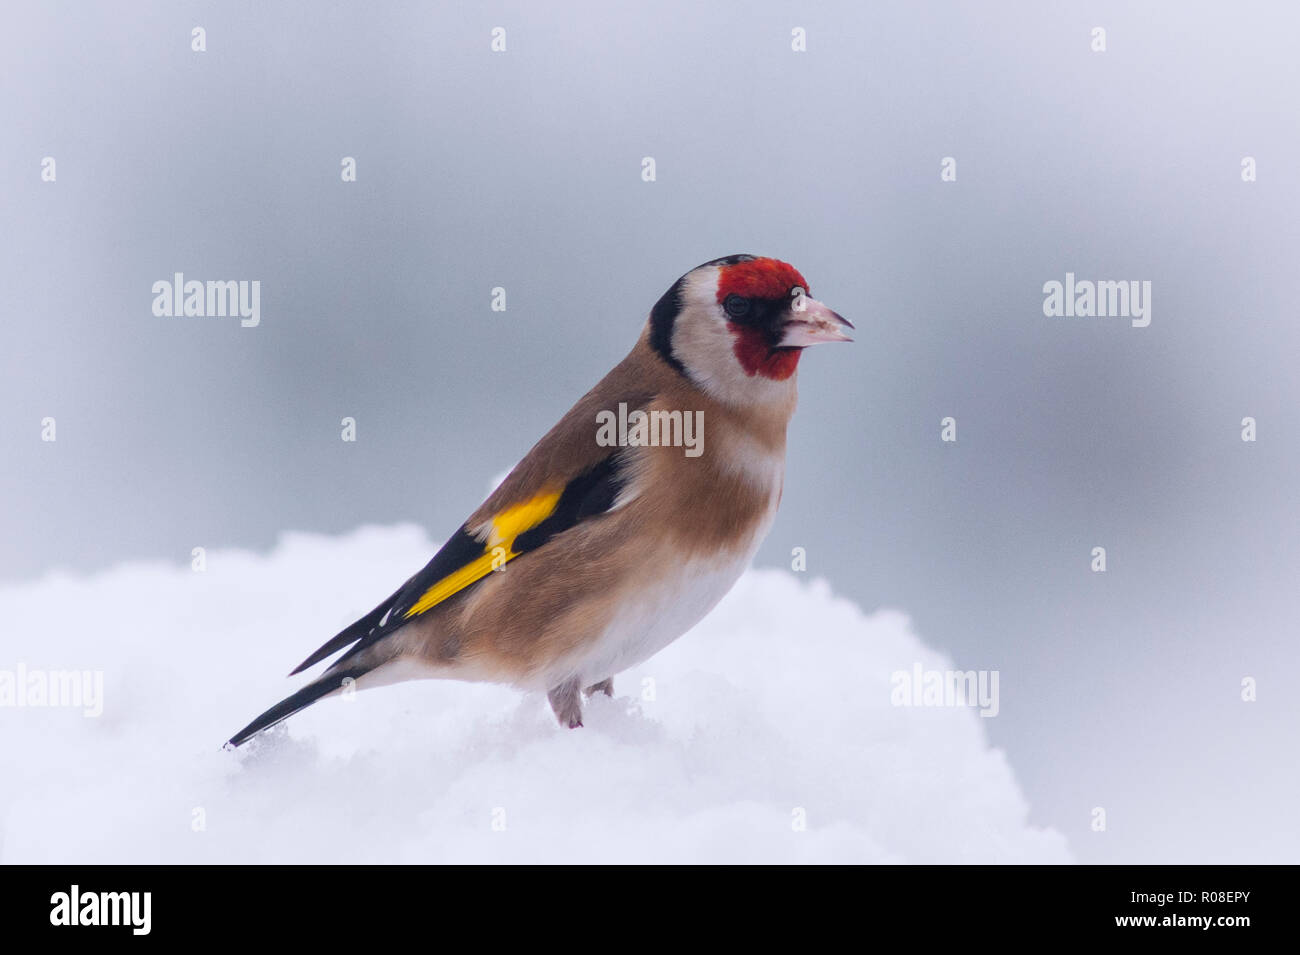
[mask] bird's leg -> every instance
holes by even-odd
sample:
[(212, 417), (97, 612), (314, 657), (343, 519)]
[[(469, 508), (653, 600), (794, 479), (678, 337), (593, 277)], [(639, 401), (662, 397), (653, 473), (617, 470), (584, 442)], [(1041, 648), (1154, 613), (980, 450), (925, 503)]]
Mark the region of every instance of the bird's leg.
[(548, 700), (560, 724), (569, 728), (577, 728), (583, 725), (582, 720), (580, 682), (577, 677), (573, 677), (548, 691)]
[(584, 693), (589, 696), (594, 695), (599, 692), (603, 692), (607, 696), (613, 697), (613, 679), (610, 677), (591, 685), (584, 689)]

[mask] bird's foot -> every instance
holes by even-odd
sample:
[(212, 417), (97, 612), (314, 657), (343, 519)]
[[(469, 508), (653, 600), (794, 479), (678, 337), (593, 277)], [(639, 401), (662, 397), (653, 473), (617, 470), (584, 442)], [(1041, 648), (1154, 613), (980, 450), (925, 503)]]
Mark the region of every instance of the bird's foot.
[(613, 693), (613, 679), (610, 677), (589, 686), (585, 688), (584, 692), (588, 697), (602, 692), (607, 696), (612, 697)]
[(576, 676), (551, 689), (548, 693), (548, 699), (555, 715), (561, 725), (570, 728), (577, 728), (583, 726), (582, 719), (580, 683)]

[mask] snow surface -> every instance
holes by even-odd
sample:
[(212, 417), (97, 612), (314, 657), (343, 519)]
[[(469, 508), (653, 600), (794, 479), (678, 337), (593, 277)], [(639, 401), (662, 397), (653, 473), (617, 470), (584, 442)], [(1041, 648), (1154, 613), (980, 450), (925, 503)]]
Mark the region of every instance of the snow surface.
[(889, 674), (920, 662), (928, 669), (949, 669), (951, 662), (924, 646), (896, 611), (866, 615), (822, 582), (779, 570), (751, 570), (706, 621), (653, 659), (615, 678), (615, 698), (590, 701), (584, 729), (559, 729), (542, 696), (496, 686), (420, 681), (327, 699), (234, 753), (220, 749), (232, 732), (303, 682), (283, 675), (338, 629), (369, 609), (429, 558), (436, 548), (418, 527), (363, 528), (340, 538), (288, 533), (270, 553), (208, 552), (206, 572), (165, 564), (129, 564), (83, 578), (59, 574), (0, 589), (0, 668), (102, 669), (105, 711), (96, 719), (69, 708), (0, 708), (0, 862), (626, 862), (1071, 862), (1063, 836), (1027, 824), (1028, 807), (1002, 753), (991, 748), (975, 709), (891, 707)]

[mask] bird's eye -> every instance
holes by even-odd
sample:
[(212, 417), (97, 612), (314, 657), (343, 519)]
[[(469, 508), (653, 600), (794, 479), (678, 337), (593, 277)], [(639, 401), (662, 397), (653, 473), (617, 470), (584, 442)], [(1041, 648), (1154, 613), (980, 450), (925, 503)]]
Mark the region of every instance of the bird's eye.
[(724, 309), (729, 316), (733, 318), (739, 318), (743, 317), (749, 313), (751, 305), (750, 300), (734, 293), (727, 296), (724, 300), (723, 305)]

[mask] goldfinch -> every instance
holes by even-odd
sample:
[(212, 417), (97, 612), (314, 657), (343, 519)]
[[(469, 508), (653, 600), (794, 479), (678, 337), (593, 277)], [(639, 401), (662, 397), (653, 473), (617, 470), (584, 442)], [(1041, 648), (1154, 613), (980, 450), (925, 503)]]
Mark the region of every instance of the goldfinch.
[(545, 692), (561, 726), (581, 727), (583, 694), (612, 693), (612, 676), (651, 657), (705, 616), (739, 579), (771, 525), (782, 493), (787, 426), (796, 405), (796, 371), (804, 346), (849, 340), (850, 322), (809, 296), (807, 282), (792, 266), (771, 258), (735, 255), (708, 262), (681, 276), (654, 306), (634, 348), (545, 435), (425, 566), (370, 612), (325, 643), (292, 671), (292, 676), (344, 651), (317, 679), (254, 719), (228, 742), (234, 747), (353, 681), (360, 688), (416, 678), (492, 681)]

